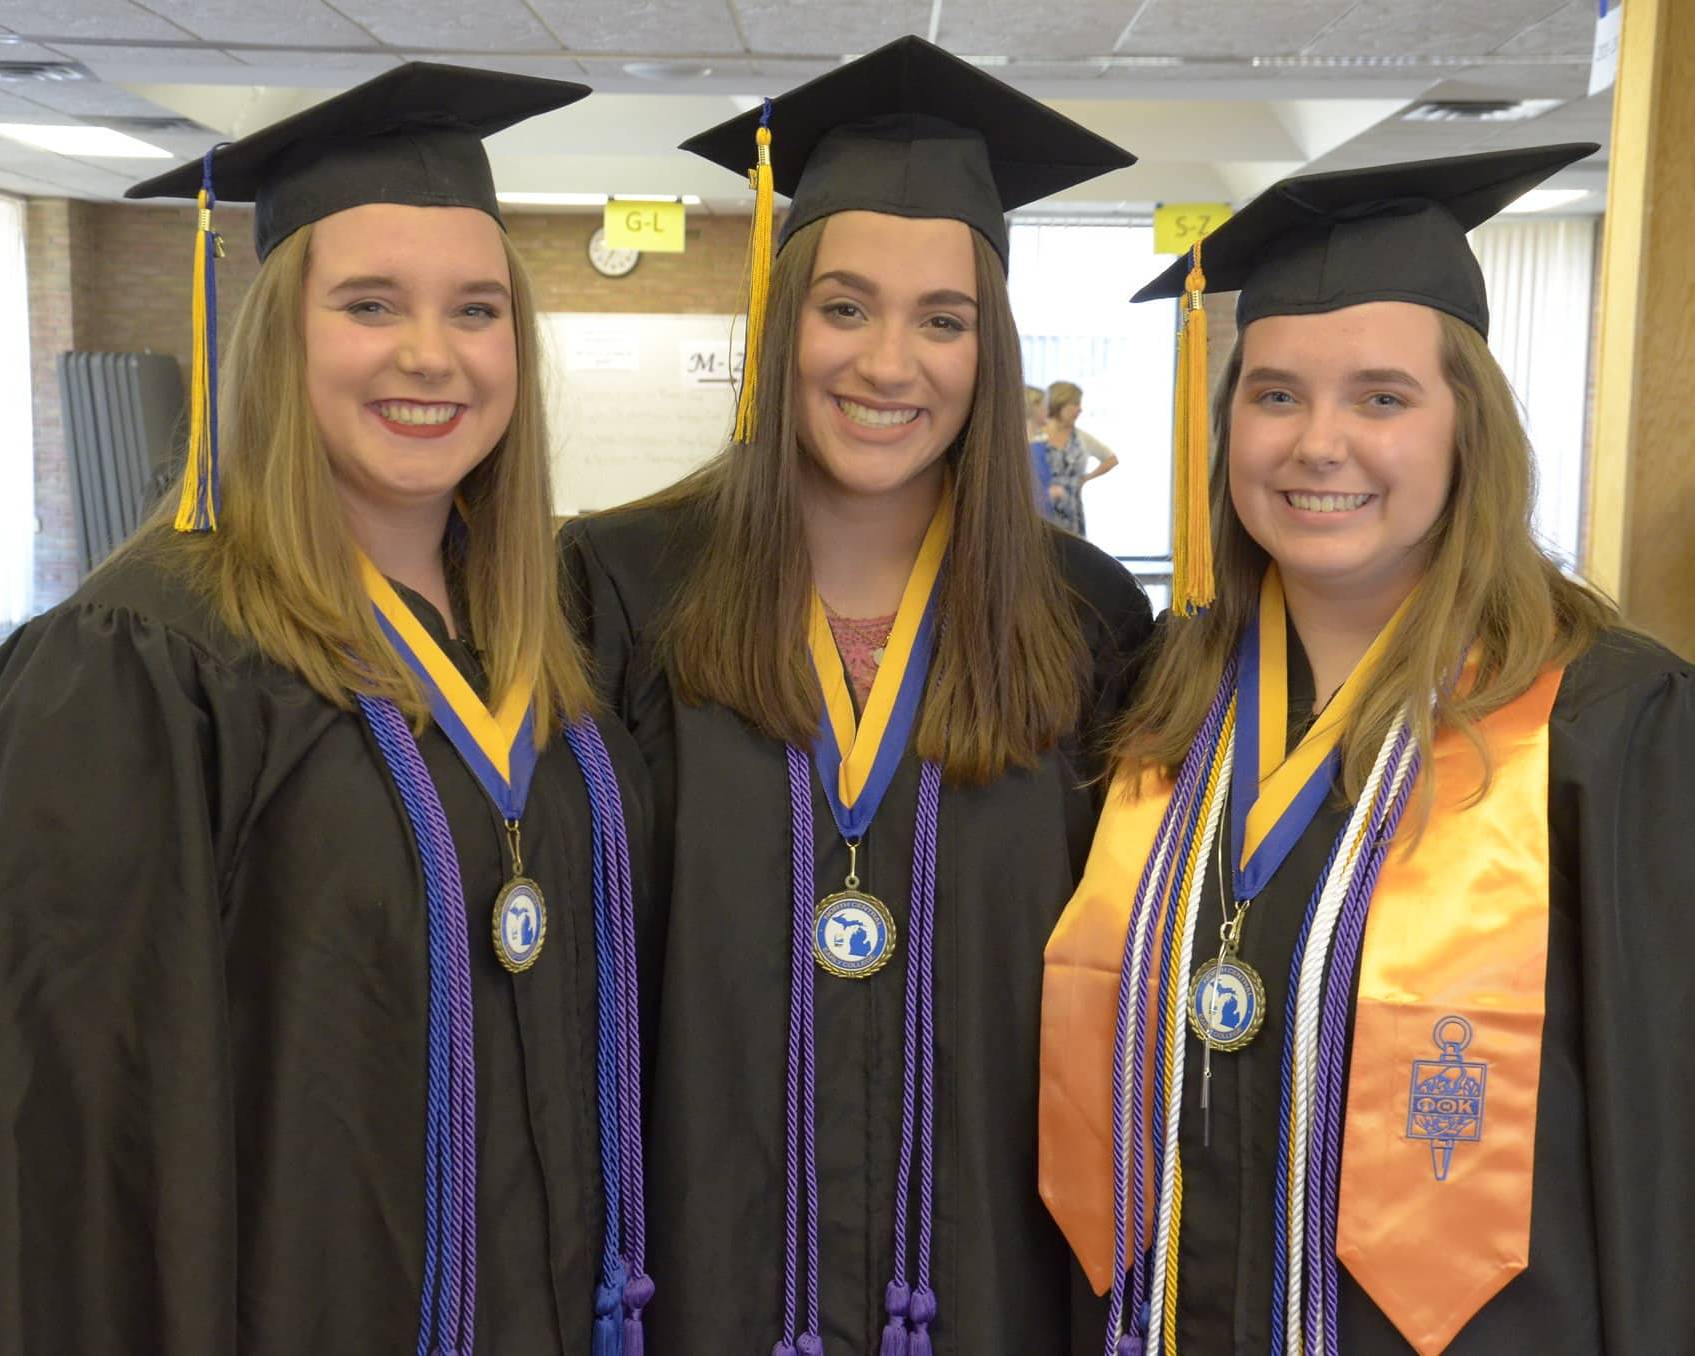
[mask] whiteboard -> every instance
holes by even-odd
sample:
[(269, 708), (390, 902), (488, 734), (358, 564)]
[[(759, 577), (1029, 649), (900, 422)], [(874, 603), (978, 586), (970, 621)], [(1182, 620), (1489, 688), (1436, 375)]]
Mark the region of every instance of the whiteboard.
[(718, 452), (731, 432), (742, 357), (742, 337), (737, 319), (726, 315), (686, 314), (547, 313), (540, 315), (555, 513), (562, 515), (608, 508), (668, 486)]

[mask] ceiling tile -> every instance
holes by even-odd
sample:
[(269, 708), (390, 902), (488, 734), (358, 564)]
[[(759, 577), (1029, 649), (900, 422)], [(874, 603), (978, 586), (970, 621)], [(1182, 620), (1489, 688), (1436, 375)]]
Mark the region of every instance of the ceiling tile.
[(401, 49), (423, 49), (442, 52), (521, 52), (557, 50), (561, 44), (522, 0), (482, 0), (470, 5), (461, 0), (338, 0), (337, 9), (380, 40)]
[[(1098, 81), (1107, 73), (1108, 68), (1104, 59), (1091, 61), (1078, 60), (1062, 62), (1028, 60), (1015, 59), (1009, 66), (990, 72), (1021, 88), (1033, 83), (1062, 85)], [(1092, 90), (1089, 97), (1095, 97)]]
[(0, 44), (0, 60), (7, 63), (22, 62), (54, 62), (62, 59), (61, 54), (53, 49), (41, 45), (19, 41), (15, 42), (6, 41)]
[(931, 8), (929, 0), (883, 0), (876, 6), (843, 5), (837, 0), (736, 0), (742, 28), (751, 51), (778, 54), (792, 53), (826, 57), (864, 54), (908, 33), (927, 34)]
[(27, 87), (15, 90), (19, 96), (53, 111), (83, 116), (134, 116), (151, 117), (172, 116), (170, 111), (114, 85), (98, 81), (87, 80), (70, 82), (47, 81), (30, 83)]
[(0, 121), (13, 122), (46, 122), (63, 121), (63, 115), (56, 110), (22, 97), (22, 91), (34, 87), (19, 84), (0, 88)]
[(185, 36), (182, 29), (128, 0), (74, 0), (73, 4), (53, 3), (49, 0), (0, 0), (0, 24), (18, 33), (49, 41), (55, 38), (140, 39), (170, 39)]
[(772, 97), (833, 69), (839, 64), (836, 60), (819, 58), (805, 59), (787, 59), (780, 57), (759, 57), (752, 62), (753, 70), (760, 80), (759, 93)]
[(47, 197), (64, 196), (66, 191), (63, 187), (45, 178), (12, 171), (0, 164), (0, 190), (17, 196), (30, 197)]
[(1025, 5), (999, 6), (965, 4), (943, 3), (938, 42), (960, 53), (1005, 55), (1018, 62), (1101, 56), (1112, 52), (1125, 24), (1127, 6), (1120, 0), (1070, 0), (1054, 6)]
[(1305, 50), (1314, 55), (1486, 55), (1559, 6), (1561, 0), (1488, 0), (1488, 4), (1467, 0), (1426, 0), (1412, 5), (1405, 0), (1360, 0)]
[(66, 56), (84, 64), (104, 79), (115, 78), (107, 73), (119, 69), (126, 71), (137, 67), (160, 68), (148, 71), (149, 79), (169, 79), (173, 70), (202, 72), (210, 68), (241, 68), (242, 63), (219, 49), (201, 46), (99, 46), (60, 42), (56, 47)]
[(1135, 19), (1118, 48), (1119, 52), (1207, 56), (1271, 55), (1300, 53), (1328, 25), (1354, 7), (1359, 0), (1278, 0), (1274, 3), (1244, 3), (1240, 0), (1151, 0)]
[(561, 40), (574, 52), (593, 53), (688, 55), (693, 53), (734, 54), (743, 50), (727, 0), (671, 0), (631, 5), (608, 5), (602, 0), (530, 0), (531, 6)]
[(1444, 71), (1442, 79), (1421, 97), (1428, 99), (1465, 99), (1582, 98), (1587, 94), (1588, 65), (1576, 66), (1541, 64), (1497, 64), (1491, 60), (1490, 64)]
[(1576, 54), (1588, 55), (1592, 51), (1599, 6), (1595, 0), (1570, 0), (1564, 6), (1537, 22), (1530, 24), (1495, 50), (1496, 56), (1514, 56)]
[[(250, 84), (315, 89), (343, 89), (402, 64), (402, 57), (393, 54), (368, 52), (303, 52), (238, 50), (230, 53), (246, 66), (243, 77)], [(472, 65), (470, 58), (455, 58)]]
[(202, 38), (213, 42), (296, 44), (315, 46), (342, 44), (359, 46), (371, 43), (371, 35), (321, 0), (212, 0), (146, 0), (149, 9)]
[(542, 78), (582, 82), (584, 78), (584, 67), (573, 55), (564, 51), (545, 54), (519, 55), (504, 53), (484, 56), (460, 54), (447, 57), (434, 53), (402, 53), (403, 60), (449, 61), (453, 64), (478, 69), (533, 76)]

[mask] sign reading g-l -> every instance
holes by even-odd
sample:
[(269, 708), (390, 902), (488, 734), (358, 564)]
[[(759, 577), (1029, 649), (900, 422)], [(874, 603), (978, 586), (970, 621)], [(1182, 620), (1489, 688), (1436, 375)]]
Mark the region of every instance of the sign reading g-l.
[(686, 209), (681, 202), (660, 202), (611, 199), (604, 209), (604, 231), (606, 243), (613, 248), (638, 250), (644, 253), (684, 252)]

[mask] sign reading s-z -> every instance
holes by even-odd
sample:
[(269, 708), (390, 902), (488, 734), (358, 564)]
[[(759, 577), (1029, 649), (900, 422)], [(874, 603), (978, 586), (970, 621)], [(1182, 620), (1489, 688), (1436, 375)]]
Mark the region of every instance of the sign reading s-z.
[(1218, 227), (1232, 215), (1230, 205), (1223, 203), (1181, 203), (1156, 206), (1154, 217), (1155, 252), (1159, 254), (1181, 254), (1187, 252), (1193, 244)]

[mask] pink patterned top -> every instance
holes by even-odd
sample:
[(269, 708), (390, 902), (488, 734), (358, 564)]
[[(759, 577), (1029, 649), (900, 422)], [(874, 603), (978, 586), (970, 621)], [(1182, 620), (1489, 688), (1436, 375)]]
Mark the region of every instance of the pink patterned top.
[(861, 619), (842, 617), (826, 605), (825, 610), (835, 643), (844, 665), (855, 700), (856, 709), (863, 710), (875, 678), (895, 620), (894, 614), (882, 617)]

